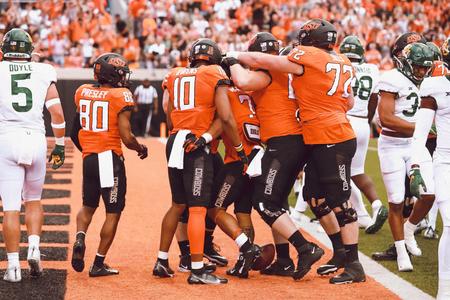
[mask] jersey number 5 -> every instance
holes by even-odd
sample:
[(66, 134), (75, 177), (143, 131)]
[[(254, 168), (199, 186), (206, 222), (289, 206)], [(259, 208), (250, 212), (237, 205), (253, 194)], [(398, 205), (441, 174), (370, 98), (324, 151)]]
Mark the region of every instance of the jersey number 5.
[(108, 131), (108, 116), (109, 102), (105, 101), (80, 100), (79, 102), (80, 120), (81, 126), (84, 130), (89, 131), (97, 132)]
[[(174, 109), (184, 110), (191, 109), (195, 107), (195, 76), (180, 77), (182, 78), (177, 77), (174, 81)], [(187, 95), (187, 100), (186, 98)]]
[(32, 107), (32, 92), (29, 88), (25, 87), (19, 87), (18, 85), (18, 81), (29, 79), (31, 74), (29, 73), (25, 73), (27, 74), (15, 74), (11, 75), (11, 94), (14, 95), (24, 94), (25, 96), (25, 101), (26, 99), (25, 105), (21, 105), (18, 101), (12, 103), (13, 109), (17, 111), (18, 112), (28, 112)]
[(335, 94), (338, 88), (340, 79), (340, 76), (346, 73), (349, 73), (349, 77), (344, 83), (344, 92), (341, 97), (347, 98), (350, 94), (351, 93), (350, 89), (350, 85), (353, 78), (353, 67), (349, 65), (343, 65), (342, 68), (342, 74), (341, 71), (341, 65), (337, 63), (327, 63), (326, 67), (326, 71), (327, 73), (332, 71), (333, 70), (335, 71), (335, 75), (334, 78), (333, 83), (330, 89), (327, 93), (327, 95), (332, 96)]

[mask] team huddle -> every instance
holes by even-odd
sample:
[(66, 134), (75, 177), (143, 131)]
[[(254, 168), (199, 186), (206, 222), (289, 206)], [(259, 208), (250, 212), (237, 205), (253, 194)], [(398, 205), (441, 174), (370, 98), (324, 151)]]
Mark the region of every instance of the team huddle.
[[(414, 237), (414, 231), (433, 206), (439, 208), (444, 225), (439, 247), (439, 299), (450, 297), (450, 244), (450, 201), (444, 189), (450, 182), (450, 72), (447, 68), (450, 58), (449, 38), (440, 49), (417, 33), (407, 33), (398, 37), (391, 50), (397, 67), (381, 74), (376, 66), (364, 62), (364, 48), (357, 36), (346, 36), (335, 53), (338, 32), (332, 23), (314, 18), (301, 27), (295, 45), (281, 48), (278, 40), (270, 33), (260, 32), (250, 40), (247, 52), (222, 52), (216, 43), (209, 39), (199, 39), (191, 45), (188, 68), (173, 68), (163, 80), (163, 105), (170, 134), (166, 146), (169, 182), (172, 195), (172, 204), (162, 219), (159, 249), (152, 275), (163, 278), (176, 276), (168, 261), (170, 246), (175, 235), (181, 252), (178, 271), (189, 272), (188, 284), (225, 284), (228, 280), (215, 274), (216, 266), (226, 266), (229, 261), (214, 248), (213, 235), (216, 225), (235, 242), (239, 253), (238, 261), (225, 273), (240, 278), (247, 278), (251, 269), (266, 275), (291, 277), (301, 280), (324, 255), (324, 250), (304, 237), (289, 215), (288, 197), (299, 174), (303, 174), (303, 186), (299, 200), (307, 203), (332, 243), (333, 257), (315, 270), (319, 275), (328, 275), (340, 271), (328, 280), (332, 284), (365, 282), (366, 276), (358, 257), (359, 225), (369, 234), (377, 233), (388, 218), (395, 246), (374, 254), (374, 259), (396, 260), (400, 271), (413, 271), (410, 255), (418, 256), (422, 254)], [(22, 200), (25, 204), (29, 243), (28, 260), (33, 277), (41, 274), (39, 243), (42, 221), (40, 198), (44, 178), (46, 144), (42, 116), (44, 103), (51, 114), (56, 146), (50, 158), (55, 169), (63, 164), (65, 124), (55, 84), (57, 76), (52, 67), (31, 61), (32, 41), (25, 31), (14, 29), (5, 35), (2, 46), (3, 60), (0, 64), (0, 76), (12, 86), (0, 92), (0, 122), (1, 164), (12, 172), (0, 174), (0, 190), (5, 216), (3, 225), (8, 255), (8, 268), (3, 279), (14, 282), (21, 280), (18, 252), (20, 231), (18, 219)], [(130, 118), (134, 103), (128, 84), (130, 73), (127, 61), (119, 54), (107, 53), (97, 58), (94, 65), (95, 84), (86, 84), (79, 87), (74, 97), (77, 111), (70, 138), (83, 155), (83, 205), (77, 216), (77, 229), (71, 263), (76, 272), (84, 271), (85, 235), (102, 195), (105, 204), (106, 216), (95, 260), (89, 271), (91, 277), (119, 274), (105, 263), (105, 257), (113, 241), (125, 203), (127, 185), (121, 143), (138, 153), (141, 159), (147, 158), (147, 148), (138, 142), (131, 132)], [(389, 211), (380, 201), (372, 181), (363, 171), (370, 137), (370, 125), (374, 118), (382, 128), (378, 144), (380, 164), (389, 203)], [(273, 245), (256, 246), (251, 214), (253, 208), (271, 229), (275, 246), (276, 260), (266, 254)], [(19, 153), (9, 146), (10, 134), (24, 136), (23, 141), (34, 145)], [(362, 193), (372, 205), (372, 217), (365, 209)], [(291, 245), (298, 253), (295, 263), (288, 253)], [(219, 152), (220, 140), (225, 148), (223, 159)], [(234, 215), (226, 211), (233, 203)]]

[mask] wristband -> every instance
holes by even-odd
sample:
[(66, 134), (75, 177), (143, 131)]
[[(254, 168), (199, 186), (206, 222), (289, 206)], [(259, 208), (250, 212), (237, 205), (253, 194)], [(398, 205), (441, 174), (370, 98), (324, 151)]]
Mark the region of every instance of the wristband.
[(205, 140), (205, 141), (207, 144), (211, 142), (213, 139), (212, 135), (210, 133), (206, 132), (207, 133), (202, 134), (202, 136)]
[(236, 59), (239, 60), (239, 52), (237, 51), (229, 51), (228, 53), (227, 51), (226, 57), (231, 57)]
[(66, 122), (65, 121), (63, 122), (58, 124), (52, 123), (51, 122), (51, 127), (57, 129), (63, 129), (65, 128)]
[(62, 137), (55, 137), (55, 144), (57, 145), (64, 146), (65, 144), (65, 138), (64, 136)]
[(243, 149), (243, 145), (241, 142), (238, 146), (234, 146), (235, 150), (238, 152), (242, 151)]
[(52, 98), (54, 99), (50, 99), (45, 102), (45, 105), (48, 110), (51, 106), (52, 106), (56, 104), (61, 104), (60, 99), (61, 98)]

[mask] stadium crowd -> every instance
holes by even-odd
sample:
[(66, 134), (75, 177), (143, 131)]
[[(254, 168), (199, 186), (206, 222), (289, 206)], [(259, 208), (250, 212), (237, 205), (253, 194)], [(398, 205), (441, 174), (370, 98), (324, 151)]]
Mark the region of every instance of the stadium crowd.
[(35, 51), (40, 54), (41, 60), (63, 67), (90, 67), (98, 53), (114, 51), (120, 53), (131, 62), (131, 68), (164, 68), (186, 65), (188, 48), (193, 41), (200, 37), (207, 37), (217, 41), (223, 51), (234, 50), (245, 50), (249, 38), (259, 31), (269, 31), (285, 45), (295, 38), (297, 29), (307, 20), (313, 18), (324, 18), (332, 21), (343, 35), (356, 34), (365, 41), (367, 62), (376, 64), (382, 69), (389, 69), (393, 66), (390, 54), (390, 46), (399, 34), (409, 31), (422, 32), (427, 39), (440, 45), (446, 36), (450, 35), (450, 2), (438, 0), (412, 1), (387, 0), (379, 1), (355, 0), (167, 0), (160, 1), (138, 0), (129, 0), (127, 17), (123, 18), (119, 14), (112, 16), (107, 0), (43, 0), (36, 3), (0, 3), (0, 40), (10, 28), (19, 27), (30, 32), (37, 45)]

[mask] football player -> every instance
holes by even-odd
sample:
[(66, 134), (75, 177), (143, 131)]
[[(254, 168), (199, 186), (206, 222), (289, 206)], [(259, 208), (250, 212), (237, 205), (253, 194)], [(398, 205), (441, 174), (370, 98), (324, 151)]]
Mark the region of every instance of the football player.
[[(353, 187), (350, 199), (358, 215), (358, 223), (365, 228), (366, 233), (375, 233), (380, 230), (387, 218), (388, 214), (387, 208), (383, 206), (378, 196), (373, 182), (369, 176), (364, 173), (364, 166), (370, 138), (370, 127), (376, 108), (378, 101), (378, 93), (379, 71), (377, 66), (373, 64), (364, 63), (364, 49), (360, 41), (357, 36), (346, 36), (340, 46), (340, 52), (348, 57), (355, 69), (355, 79), (352, 83), (352, 87), (355, 101), (354, 107), (347, 114), (357, 139), (357, 145), (356, 152), (351, 165), (351, 177), (353, 182), (357, 188)], [(369, 217), (363, 202), (361, 190), (372, 205), (372, 218)]]
[[(394, 240), (396, 256), (399, 272), (412, 271), (413, 267), (407, 251), (416, 256), (421, 256), (421, 251), (414, 237), (414, 232), (417, 224), (426, 216), (434, 201), (431, 166), (423, 166), (423, 175), (430, 182), (427, 189), (420, 194), (421, 199), (416, 201), (412, 213), (405, 223), (402, 215), (405, 190), (404, 186), (405, 174), (410, 173), (411, 145), (416, 113), (420, 104), (419, 88), (422, 81), (430, 72), (433, 60), (433, 53), (428, 46), (420, 42), (423, 38), (416, 33), (408, 33), (399, 37), (395, 43), (393, 49), (394, 57), (397, 61), (395, 69), (385, 72), (381, 77), (379, 86), (380, 98), (378, 109), (382, 129), (378, 144), (381, 171), (388, 196), (389, 206), (389, 222)], [(429, 156), (429, 152), (420, 154), (425, 161)], [(400, 50), (403, 54), (399, 55)]]
[(138, 156), (142, 159), (147, 158), (147, 147), (139, 143), (131, 132), (130, 119), (134, 104), (132, 94), (128, 88), (130, 72), (128, 63), (121, 55), (113, 53), (106, 53), (99, 56), (93, 64), (95, 84), (84, 84), (77, 89), (74, 99), (77, 111), (71, 136), (74, 143), (83, 154), (83, 205), (77, 215), (77, 231), (73, 249), (71, 264), (75, 271), (82, 272), (84, 268), (85, 237), (93, 216), (99, 204), (100, 195), (103, 199), (106, 211), (106, 217), (100, 235), (100, 241), (94, 262), (89, 271), (89, 277), (115, 275), (120, 272), (104, 263), (106, 255), (114, 239), (121, 214), (125, 206), (125, 196), (127, 187), (122, 142), (128, 148), (137, 152)]
[[(268, 146), (261, 160), (261, 175), (254, 178), (253, 205), (265, 222), (271, 227), (277, 251), (277, 261), (260, 273), (269, 275), (292, 276), (296, 279), (300, 279), (305, 276), (312, 266), (325, 253), (320, 247), (306, 240), (290, 218), (286, 210), (288, 196), (299, 172), (305, 164), (307, 151), (303, 139), (301, 127), (294, 114), (298, 108), (291, 85), (291, 75), (272, 69), (261, 70), (263, 69), (248, 70), (241, 66), (236, 58), (230, 57), (224, 60), (230, 67), (233, 82), (240, 88), (249, 91), (254, 91), (252, 95), (256, 104), (256, 114), (260, 122), (261, 141)], [(248, 49), (249, 53), (265, 53), (278, 58), (279, 44), (275, 37), (269, 33), (262, 32), (257, 34), (250, 40)], [(296, 269), (289, 255), (289, 242), (295, 247), (298, 253), (298, 263)]]
[(345, 265), (344, 272), (330, 279), (330, 283), (337, 284), (365, 281), (365, 274), (358, 258), (358, 228), (356, 212), (348, 200), (350, 196), (350, 167), (352, 158), (356, 150), (356, 137), (345, 113), (353, 106), (353, 98), (350, 84), (353, 78), (354, 69), (347, 57), (337, 54), (333, 50), (337, 36), (336, 28), (329, 22), (319, 19), (314, 19), (307, 22), (301, 27), (298, 37), (299, 46), (295, 47), (287, 57), (270, 55), (262, 53), (242, 52), (228, 53), (228, 55), (253, 68), (259, 68), (293, 74), (292, 85), (300, 110), (304, 142), (310, 147), (310, 157), (305, 169), (306, 178), (305, 180), (304, 195), (321, 221), (326, 222), (325, 228), (332, 241), (334, 248), (341, 251), (335, 251), (332, 261), (328, 264), (334, 271)]
[[(450, 74), (450, 72), (448, 64), (443, 61), (443, 57), (441, 49), (434, 43), (432, 42), (428, 42), (426, 43), (434, 53), (433, 62), (433, 66), (431, 74), (431, 76), (435, 77), (438, 76), (442, 76)], [(448, 45), (448, 39), (442, 44), (442, 49), (444, 49), (449, 46), (446, 46), (446, 41)]]
[[(230, 83), (228, 77), (220, 66), (221, 58), (221, 52), (216, 43), (208, 39), (199, 39), (193, 44), (189, 54), (190, 66), (186, 68), (175, 68), (166, 77), (163, 83), (164, 92), (163, 101), (168, 104), (168, 123), (172, 130), (166, 146), (166, 154), (168, 161), (169, 178), (172, 194), (172, 205), (164, 217), (161, 229), (160, 251), (153, 272), (154, 276), (165, 277), (171, 277), (175, 274), (170, 268), (168, 262), (168, 252), (180, 217), (186, 207), (189, 209), (188, 232), (191, 256), (191, 273), (187, 280), (189, 284), (226, 284), (227, 280), (206, 272), (203, 263), (203, 258), (205, 227), (205, 218), (211, 197), (211, 188), (213, 181), (213, 159), (209, 152), (209, 143), (220, 134), (221, 129), (215, 125), (222, 126), (225, 133), (231, 140), (237, 154), (244, 165), (248, 164), (248, 160), (236, 127), (228, 99), (227, 91)], [(216, 112), (221, 122), (213, 122)]]
[(10, 282), (21, 282), (21, 271), (19, 261), (20, 223), (20, 213), (22, 201), (25, 207), (25, 219), (29, 244), (27, 257), (31, 276), (40, 276), (42, 272), (39, 247), (43, 216), (42, 206), (40, 201), (46, 173), (46, 161), (47, 143), (43, 115), (44, 105), (51, 115), (51, 124), (55, 138), (55, 147), (50, 156), (49, 161), (55, 170), (64, 164), (64, 148), (65, 120), (56, 85), (57, 77), (55, 69), (50, 65), (35, 62), (31, 62), (33, 47), (33, 42), (29, 34), (23, 30), (15, 28), (5, 34), (1, 46), (3, 59), (0, 63), (0, 77), (2, 84), (0, 91), (0, 167), (2, 171), (0, 175), (0, 194), (2, 201), (4, 214), (3, 225), (3, 233), (7, 252), (8, 266), (3, 278)]
[[(411, 172), (411, 193), (419, 197), (422, 190), (428, 190), (433, 183), (424, 173), (424, 163), (419, 153), (426, 152), (425, 145), (430, 130), (434, 120), (438, 132), (436, 149), (433, 155), (433, 168), (436, 192), (436, 201), (443, 220), (443, 231), (440, 239), (438, 251), (439, 281), (437, 299), (441, 300), (450, 299), (450, 258), (448, 254), (450, 251), (450, 200), (448, 190), (450, 183), (450, 112), (450, 75), (425, 78), (420, 87), (420, 95), (422, 98), (419, 110), (416, 117), (416, 121), (412, 145), (413, 152), (410, 163)], [(426, 160), (425, 164), (431, 163)]]

